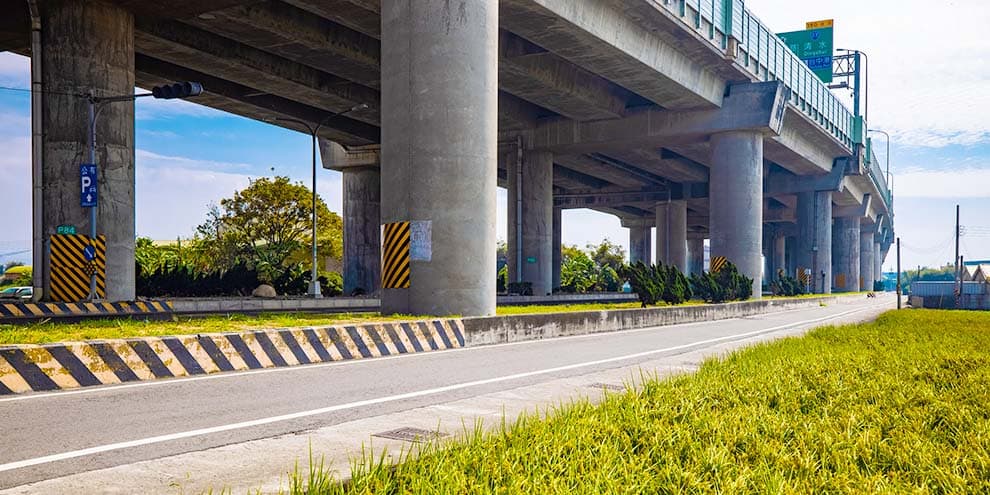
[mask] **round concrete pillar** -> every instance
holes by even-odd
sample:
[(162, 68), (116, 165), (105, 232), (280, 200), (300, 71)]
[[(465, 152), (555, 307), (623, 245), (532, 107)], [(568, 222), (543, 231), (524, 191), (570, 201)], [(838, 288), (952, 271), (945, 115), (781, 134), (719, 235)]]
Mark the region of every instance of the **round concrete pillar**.
[(786, 253), (786, 236), (777, 233), (773, 240), (773, 253), (770, 261), (772, 269), (772, 275), (775, 280), (778, 276), (778, 272), (783, 271), (787, 276)]
[[(522, 264), (522, 281), (531, 283), (534, 295), (540, 296), (552, 293), (553, 247), (553, 202), (552, 193), (553, 163), (552, 154), (545, 152), (526, 152), (523, 157), (522, 182)], [(514, 190), (510, 187), (509, 201), (514, 202)]]
[(874, 281), (883, 281), (883, 276), (882, 265), (884, 257), (882, 253), (882, 245), (878, 242), (874, 242), (874, 255), (873, 259), (874, 263), (874, 269), (873, 271)]
[(710, 251), (711, 257), (723, 256), (736, 265), (742, 274), (753, 279), (753, 298), (761, 298), (762, 276), (763, 173), (763, 136), (757, 132), (728, 132), (713, 135), (711, 139), (710, 208), (710, 228), (711, 232)]
[(811, 268), (813, 278), (812, 289), (814, 293), (831, 294), (832, 266), (832, 209), (831, 192), (807, 192), (797, 194), (798, 264), (799, 269)]
[(860, 290), (865, 291), (873, 291), (873, 281), (875, 280), (874, 271), (875, 267), (874, 262), (874, 233), (871, 229), (870, 231), (862, 231), (860, 235)]
[(419, 239), (410, 265), (410, 288), (382, 288), (382, 312), (387, 313), (480, 316), (495, 313), (497, 130), (498, 4), (487, 0), (461, 0), (455, 4), (442, 0), (384, 0), (381, 5), (382, 19), (381, 63), (382, 97), (382, 223), (416, 221), (424, 233), (429, 225), (429, 237)]
[(835, 272), (835, 288), (841, 292), (855, 292), (860, 290), (860, 240), (861, 222), (859, 217), (844, 217), (835, 219), (834, 242), (835, 251), (833, 255)]
[(378, 168), (366, 167), (347, 168), (342, 171), (343, 181), (343, 289), (345, 295), (364, 294), (376, 294), (380, 286), (380, 259), (381, 233), (380, 224), (381, 176)]
[(704, 239), (700, 238), (687, 239), (688, 263), (688, 268), (687, 275), (696, 274), (701, 275), (704, 271)]
[(651, 254), (651, 244), (652, 238), (651, 228), (647, 226), (633, 226), (629, 228), (629, 242), (630, 246), (629, 255), (629, 260), (630, 264), (641, 262), (647, 265), (652, 265)]
[(656, 206), (656, 258), (658, 262), (675, 266), (684, 273), (688, 272), (687, 251), (687, 201), (671, 201), (660, 203)]
[[(88, 234), (91, 228), (89, 208), (80, 207), (80, 164), (88, 162), (88, 100), (70, 94), (92, 94), (98, 97), (128, 95), (134, 92), (134, 18), (128, 11), (108, 3), (80, 0), (42, 2), (42, 54), (44, 92), (42, 117), (44, 162), (42, 166), (44, 205), (42, 223), (44, 237), (54, 234), (58, 225), (74, 225), (79, 234)], [(132, 101), (107, 103), (98, 116), (96, 154), (98, 191), (97, 234), (106, 235), (106, 299), (112, 301), (135, 300), (135, 222), (134, 105)], [(47, 258), (42, 269), (47, 276), (50, 269)], [(45, 293), (49, 293), (46, 275)]]

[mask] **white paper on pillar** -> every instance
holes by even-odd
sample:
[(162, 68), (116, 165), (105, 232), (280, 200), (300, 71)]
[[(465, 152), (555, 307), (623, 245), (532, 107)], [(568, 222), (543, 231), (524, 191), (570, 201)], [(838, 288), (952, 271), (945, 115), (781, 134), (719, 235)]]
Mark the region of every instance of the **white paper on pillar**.
[(432, 230), (432, 221), (410, 221), (410, 261), (431, 261), (432, 255)]

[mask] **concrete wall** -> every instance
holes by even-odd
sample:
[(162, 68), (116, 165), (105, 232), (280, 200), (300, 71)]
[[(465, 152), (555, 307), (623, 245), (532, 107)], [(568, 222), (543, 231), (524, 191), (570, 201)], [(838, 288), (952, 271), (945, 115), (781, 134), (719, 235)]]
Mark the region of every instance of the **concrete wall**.
[(380, 224), (381, 178), (379, 169), (368, 167), (344, 169), (342, 176), (343, 192), (343, 239), (344, 243), (343, 256), (344, 268), (343, 273), (344, 295), (352, 295), (357, 289), (366, 294), (377, 294), (380, 286), (381, 274), (380, 262), (381, 230)]
[(619, 331), (640, 328), (745, 317), (794, 309), (816, 307), (823, 303), (840, 303), (845, 300), (851, 301), (866, 296), (825, 296), (817, 298), (784, 300), (778, 299), (759, 300), (724, 304), (604, 311), (596, 311), (549, 314), (518, 315), (510, 317), (470, 318), (463, 319), (466, 346), (505, 343), (577, 335)]

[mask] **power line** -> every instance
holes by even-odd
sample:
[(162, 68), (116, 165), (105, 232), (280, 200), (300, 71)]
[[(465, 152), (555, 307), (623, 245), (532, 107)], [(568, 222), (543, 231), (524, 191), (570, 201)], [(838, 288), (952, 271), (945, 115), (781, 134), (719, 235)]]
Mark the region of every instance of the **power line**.
[(88, 98), (89, 95), (74, 93), (63, 92), (44, 90), (37, 92), (29, 88), (20, 88), (12, 87), (0, 86), (0, 90), (17, 92), (32, 93), (48, 94), (66, 96), (70, 96), (82, 98)]

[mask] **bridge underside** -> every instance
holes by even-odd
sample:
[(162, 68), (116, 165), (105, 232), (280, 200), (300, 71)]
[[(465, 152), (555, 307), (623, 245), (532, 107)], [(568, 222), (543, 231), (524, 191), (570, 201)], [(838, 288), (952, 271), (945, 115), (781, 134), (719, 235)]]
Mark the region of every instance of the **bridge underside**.
[[(410, 199), (398, 206), (384, 193), (410, 157), (398, 155), (391, 142), (425, 146), (411, 166), (428, 159), (466, 150), (440, 151), (434, 140), (474, 147), (481, 164), (478, 179), (510, 189), (510, 277), (533, 282), (540, 292), (552, 290), (559, 280), (559, 209), (588, 208), (618, 216), (637, 239), (657, 227), (656, 258), (689, 268), (687, 257), (698, 255), (697, 239), (712, 238), (713, 247), (739, 253), (748, 271), (759, 270), (754, 262), (781, 238), (796, 237), (795, 250), (822, 249), (833, 218), (857, 218), (857, 228), (887, 239), (882, 223), (889, 210), (844, 146), (793, 107), (786, 89), (775, 83), (757, 83), (731, 59), (648, 1), (501, 0), (496, 10), (485, 0), (463, 0), (458, 11), (444, 10), (444, 2), (426, 0), (408, 12), (390, 0), (182, 0), (159, 2), (65, 0), (41, 3), (42, 54), (45, 84), (69, 89), (107, 91), (130, 84), (145, 88), (177, 80), (200, 80), (208, 92), (195, 102), (252, 119), (292, 118), (315, 123), (364, 103), (368, 108), (329, 119), (322, 130), (324, 166), (345, 171), (345, 266), (346, 290), (379, 291), (379, 223), (416, 219), (432, 206)], [(95, 63), (105, 63), (100, 37), (119, 41), (121, 79), (60, 71), (72, 64), (59, 55), (74, 53), (67, 39), (94, 38), (88, 48)], [(30, 15), (25, 1), (0, 20), (0, 49), (30, 55)], [(125, 157), (128, 145), (133, 151), (133, 111), (104, 116), (108, 126), (130, 126), (130, 135), (104, 143), (99, 160), (123, 162), (122, 190), (133, 181), (133, 158)], [(122, 208), (100, 224), (121, 226), (108, 235), (122, 247), (111, 265), (124, 266), (133, 255), (133, 215)], [(401, 297), (396, 310), (482, 314), (490, 312), (487, 293), (450, 306), (417, 305), (416, 298)], [(438, 89), (458, 78), (481, 89), (461, 96), (453, 85), (448, 94), (401, 97), (397, 92), (429, 84)], [(45, 164), (45, 174), (64, 183), (51, 194), (71, 198), (72, 159), (69, 166)], [(424, 104), (450, 112), (447, 131), (402, 127), (433, 118)], [(459, 276), (412, 263), (413, 282), (431, 277), (457, 286)], [(434, 242), (456, 242), (478, 226), (434, 227)], [(110, 297), (133, 299), (133, 272), (109, 273), (122, 289)], [(68, 115), (46, 109), (45, 126), (75, 126), (84, 113)], [(797, 267), (833, 270), (831, 261), (819, 259), (772, 266), (793, 273)], [(427, 169), (451, 178), (451, 187), (474, 177), (473, 172), (439, 167)], [(738, 216), (738, 176), (745, 175), (750, 217)], [(487, 184), (455, 209), (472, 210), (472, 199), (494, 209)], [(83, 139), (74, 129), (60, 143), (46, 142), (46, 151)], [(429, 186), (406, 183), (408, 196), (429, 195)], [(107, 22), (128, 24), (128, 30), (107, 33), (98, 28)], [(46, 214), (44, 234), (67, 218)], [(807, 205), (826, 205), (831, 215), (807, 214)], [(745, 220), (745, 235), (722, 231)], [(439, 48), (425, 55), (415, 51), (417, 43)], [(636, 256), (649, 260), (651, 248), (640, 245)], [(275, 124), (302, 131), (296, 124), (282, 120)], [(463, 33), (463, 46), (446, 47)], [(494, 279), (478, 275), (494, 291)], [(80, 212), (72, 222), (86, 225)], [(490, 102), (492, 126), (485, 121)], [(61, 103), (46, 98), (48, 109)]]

